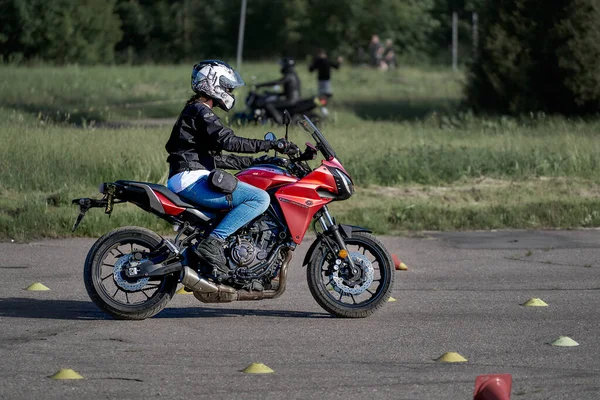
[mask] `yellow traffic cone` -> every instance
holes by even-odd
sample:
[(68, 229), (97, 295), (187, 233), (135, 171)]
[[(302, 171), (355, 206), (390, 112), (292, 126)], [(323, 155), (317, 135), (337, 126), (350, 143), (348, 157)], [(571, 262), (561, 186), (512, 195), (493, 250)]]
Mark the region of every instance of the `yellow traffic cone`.
[(259, 374), (272, 373), (275, 371), (270, 368), (264, 364), (260, 363), (252, 363), (242, 371), (243, 373), (254, 374)]
[(59, 380), (82, 379), (85, 379), (79, 374), (71, 369), (61, 369), (49, 378)]
[(523, 306), (540, 307), (546, 307), (549, 305), (542, 300), (538, 298), (532, 298), (522, 304)]
[(192, 291), (188, 291), (184, 289), (186, 288), (182, 286), (181, 288), (176, 291), (176, 294), (191, 294), (193, 293)]
[(464, 362), (468, 361), (468, 360), (458, 353), (454, 352), (446, 352), (441, 356), (437, 359), (434, 361), (441, 362), (446, 362), (451, 363), (460, 362)]
[(39, 283), (34, 283), (29, 286), (23, 290), (32, 291), (49, 291), (50, 289), (46, 286), (44, 284), (37, 282)]

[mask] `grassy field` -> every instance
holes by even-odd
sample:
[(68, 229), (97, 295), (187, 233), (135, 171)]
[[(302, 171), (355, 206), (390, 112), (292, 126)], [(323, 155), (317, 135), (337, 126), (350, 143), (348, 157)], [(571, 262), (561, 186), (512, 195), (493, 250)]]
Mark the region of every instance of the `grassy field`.
[[(331, 107), (332, 117), (323, 130), (358, 185), (356, 197), (330, 206), (341, 222), (367, 226), (382, 234), (421, 230), (596, 227), (600, 225), (599, 179), (596, 172), (600, 163), (600, 120), (583, 121), (540, 115), (488, 118), (476, 117), (460, 109), (464, 76), (447, 70), (404, 68), (386, 73), (347, 67), (333, 73), (334, 97)], [(165, 183), (167, 168), (164, 146), (173, 122), (189, 94), (189, 66), (22, 68), (1, 66), (0, 75), (0, 239), (26, 240), (35, 237), (59, 237), (68, 235), (77, 212), (70, 202), (74, 197), (94, 196), (99, 182), (126, 179)], [(136, 224), (164, 231), (170, 227), (133, 206), (120, 205), (108, 220), (99, 209), (91, 211), (76, 234), (97, 236), (116, 226)], [(277, 78), (277, 66), (268, 64), (245, 64), (242, 73), (247, 83)], [(240, 136), (261, 137), (270, 128), (281, 137), (283, 129), (263, 126), (236, 129)], [(299, 66), (305, 97), (315, 93), (316, 78)], [(167, 118), (163, 126), (137, 125), (132, 121)], [(290, 139), (303, 144), (307, 139), (300, 129), (292, 130)], [(243, 100), (243, 90), (237, 98)]]

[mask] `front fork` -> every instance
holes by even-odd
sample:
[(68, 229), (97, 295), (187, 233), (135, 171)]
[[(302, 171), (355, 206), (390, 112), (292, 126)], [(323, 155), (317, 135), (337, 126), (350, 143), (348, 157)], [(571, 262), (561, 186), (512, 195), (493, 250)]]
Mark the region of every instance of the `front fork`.
[[(355, 266), (351, 256), (347, 248), (343, 238), (340, 232), (339, 226), (333, 220), (328, 210), (327, 206), (324, 206), (321, 211), (321, 214), (318, 220), (322, 227), (325, 233), (329, 233), (338, 245), (340, 249), (337, 256), (342, 259), (346, 259), (354, 271)], [(346, 255), (340, 254), (343, 250), (345, 251)]]

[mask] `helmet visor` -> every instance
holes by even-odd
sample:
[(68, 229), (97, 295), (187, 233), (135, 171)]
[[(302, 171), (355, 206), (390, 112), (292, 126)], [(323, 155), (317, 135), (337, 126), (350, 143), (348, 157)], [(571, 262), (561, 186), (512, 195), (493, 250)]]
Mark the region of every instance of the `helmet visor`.
[(226, 89), (230, 92), (236, 88), (245, 85), (245, 83), (238, 72), (234, 70), (231, 70), (231, 73), (226, 75), (222, 75), (219, 80), (221, 86)]

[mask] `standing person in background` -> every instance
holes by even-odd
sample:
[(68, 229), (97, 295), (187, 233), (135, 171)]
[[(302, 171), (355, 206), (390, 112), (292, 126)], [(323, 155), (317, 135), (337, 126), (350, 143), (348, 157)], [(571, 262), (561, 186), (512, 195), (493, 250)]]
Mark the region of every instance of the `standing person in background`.
[(382, 48), (378, 34), (373, 34), (370, 42), (368, 46), (368, 51), (370, 59), (370, 65), (376, 68), (380, 67), (382, 54)]
[(391, 39), (387, 39), (385, 43), (385, 46), (383, 50), (383, 60), (382, 60), (387, 66), (387, 68), (394, 68), (397, 66), (396, 61), (396, 56), (393, 47), (393, 43)]
[(317, 77), (318, 81), (318, 93), (319, 97), (330, 97), (332, 94), (330, 78), (331, 78), (331, 68), (339, 69), (340, 65), (343, 61), (343, 57), (339, 57), (334, 61), (329, 59), (325, 50), (319, 49), (316, 56), (309, 67), (309, 72), (318, 71)]

